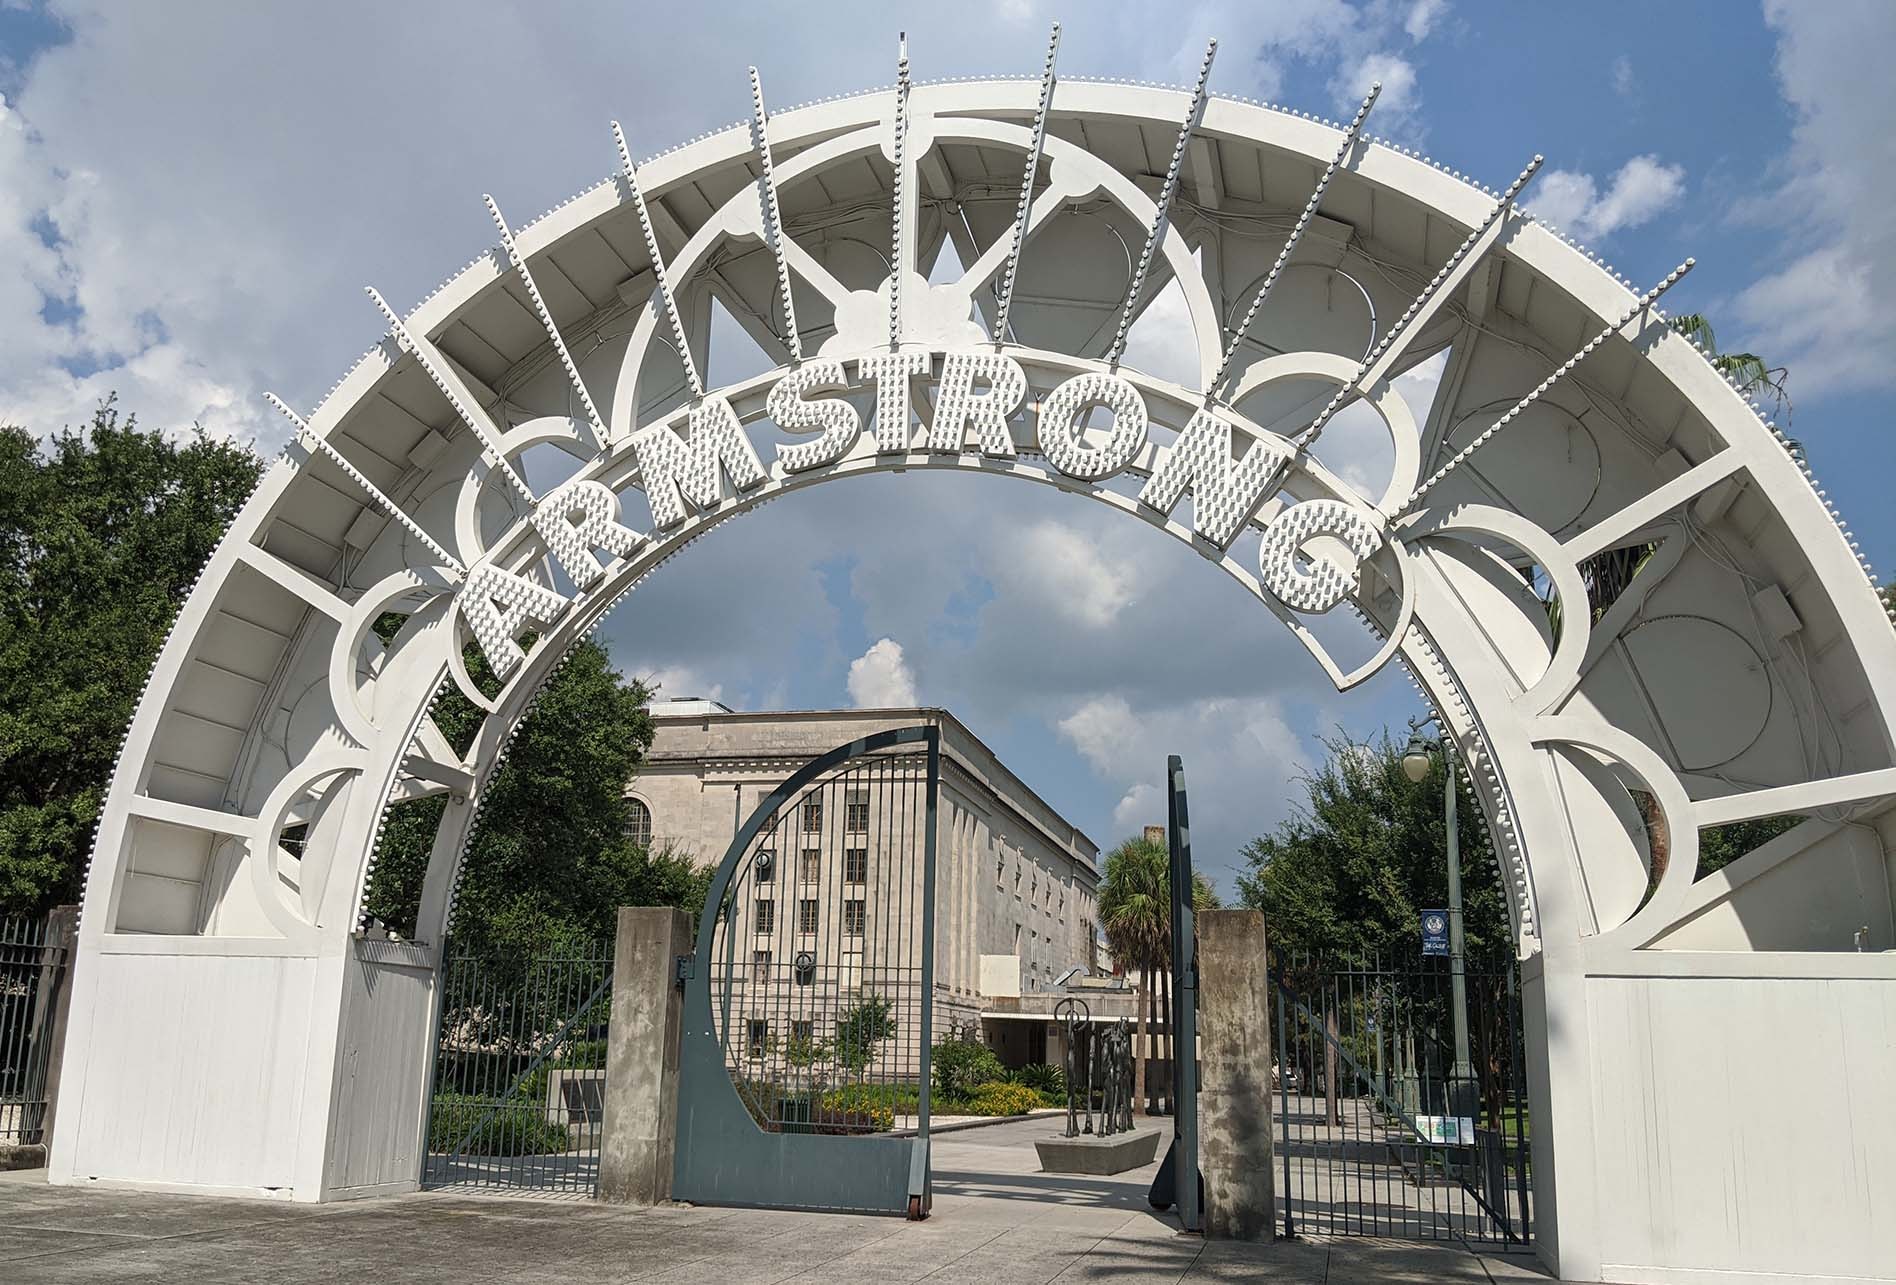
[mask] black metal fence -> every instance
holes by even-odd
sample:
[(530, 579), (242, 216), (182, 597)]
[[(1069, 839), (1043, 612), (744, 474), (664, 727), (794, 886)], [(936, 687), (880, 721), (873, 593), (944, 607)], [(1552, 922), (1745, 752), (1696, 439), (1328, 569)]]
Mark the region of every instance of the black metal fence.
[(48, 1079), (58, 998), (65, 980), (70, 945), (51, 919), (0, 918), (0, 1145), (43, 1145), (48, 1103)]
[(426, 1188), (483, 1189), (588, 1197), (595, 1195), (600, 1147), (613, 958), (612, 942), (589, 942), (544, 955), (447, 950), (422, 1182)]
[(1517, 975), (1513, 960), (1467, 962), (1459, 976), (1447, 958), (1426, 958), (1403, 964), (1298, 958), (1277, 960), (1277, 1056), (1273, 1079), (1284, 1196), (1280, 1211), (1286, 1236), (1309, 1233), (1457, 1241), (1523, 1247), (1532, 1243), (1530, 1120), (1521, 1037)]

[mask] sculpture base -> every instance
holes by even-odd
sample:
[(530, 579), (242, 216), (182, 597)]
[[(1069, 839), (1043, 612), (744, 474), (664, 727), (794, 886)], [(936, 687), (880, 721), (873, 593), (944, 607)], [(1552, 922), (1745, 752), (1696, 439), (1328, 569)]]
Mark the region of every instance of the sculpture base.
[(1097, 1176), (1112, 1175), (1149, 1164), (1155, 1159), (1160, 1135), (1158, 1130), (1136, 1130), (1107, 1136), (1086, 1135), (1070, 1138), (1062, 1136), (1035, 1140), (1042, 1172), (1080, 1174)]

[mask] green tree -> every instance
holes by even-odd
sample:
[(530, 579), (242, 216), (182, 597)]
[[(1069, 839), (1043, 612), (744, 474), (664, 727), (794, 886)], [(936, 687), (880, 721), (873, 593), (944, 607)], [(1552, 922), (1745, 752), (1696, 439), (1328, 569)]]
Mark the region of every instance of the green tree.
[[(1325, 739), (1326, 759), (1303, 780), (1307, 798), (1272, 834), (1254, 839), (1243, 849), (1248, 871), (1238, 877), (1240, 903), (1265, 911), (1273, 953), (1281, 960), (1296, 953), (1359, 959), (1378, 953), (1389, 955), (1417, 949), (1419, 909), (1446, 905), (1446, 841), (1443, 806), (1444, 768), (1439, 755), (1424, 781), (1411, 783), (1401, 769), (1402, 752), (1386, 731), (1374, 745), (1354, 745), (1342, 738)], [(1458, 773), (1459, 852), (1462, 875), (1465, 932), (1470, 956), (1504, 951), (1511, 939), (1504, 889), (1486, 823), (1464, 776)]]
[(834, 1050), (835, 1060), (839, 1065), (860, 1076), (875, 1059), (882, 1044), (895, 1034), (897, 1025), (893, 1013), (893, 1004), (890, 999), (872, 992), (864, 992), (838, 1017)]
[[(582, 941), (611, 938), (620, 905), (678, 905), (695, 914), (702, 908), (710, 872), (682, 853), (635, 843), (626, 835), (625, 785), (634, 775), (654, 737), (646, 688), (615, 673), (602, 647), (581, 643), (549, 680), (490, 786), (465, 862), (449, 935), (471, 950), (547, 950)], [(382, 837), (366, 903), (372, 914), (411, 930), (443, 801), (438, 798), (417, 800), (392, 809)], [(479, 725), (480, 711), (456, 692), (440, 700), (433, 714), (451, 744), (464, 748)]]
[(181, 602), (230, 520), (254, 488), (263, 462), (249, 446), (211, 438), (200, 430), (180, 441), (140, 427), (108, 399), (84, 430), (65, 429), (41, 445), (24, 429), (0, 426), (0, 705), (0, 913), (36, 914), (79, 897), (101, 800), (137, 698)]
[[(1157, 1020), (1169, 1031), (1172, 948), (1170, 863), (1169, 850), (1165, 844), (1142, 836), (1125, 839), (1108, 853), (1098, 896), (1098, 917), (1116, 965), (1138, 972), (1137, 1028), (1139, 1055), (1135, 1062), (1134, 1100), (1148, 1103), (1148, 1022)], [(1217, 906), (1218, 898), (1203, 876), (1194, 874), (1194, 905), (1200, 909)], [(1155, 1002), (1156, 991), (1163, 991), (1164, 1004), (1162, 1021)]]

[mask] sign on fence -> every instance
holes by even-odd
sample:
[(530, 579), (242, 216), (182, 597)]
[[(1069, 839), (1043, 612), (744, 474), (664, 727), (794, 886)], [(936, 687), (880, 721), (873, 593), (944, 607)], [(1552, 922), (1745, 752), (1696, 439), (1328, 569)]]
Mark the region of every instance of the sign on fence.
[(1428, 1115), (1415, 1115), (1414, 1120), (1416, 1131), (1429, 1143), (1444, 1145), (1473, 1145), (1476, 1139), (1474, 1121), (1468, 1117), (1455, 1117)]
[(1445, 910), (1429, 909), (1421, 912), (1420, 919), (1422, 942), (1422, 955), (1427, 956), (1448, 956), (1448, 916)]

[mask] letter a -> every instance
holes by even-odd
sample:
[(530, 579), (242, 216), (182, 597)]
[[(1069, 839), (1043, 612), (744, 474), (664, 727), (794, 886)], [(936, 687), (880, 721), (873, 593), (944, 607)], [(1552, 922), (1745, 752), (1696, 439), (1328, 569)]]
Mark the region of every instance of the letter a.
[(474, 568), (454, 598), (473, 632), (477, 645), (498, 677), (505, 681), (526, 659), (516, 637), (530, 625), (551, 626), (569, 606), (568, 600), (549, 588), (485, 562)]

